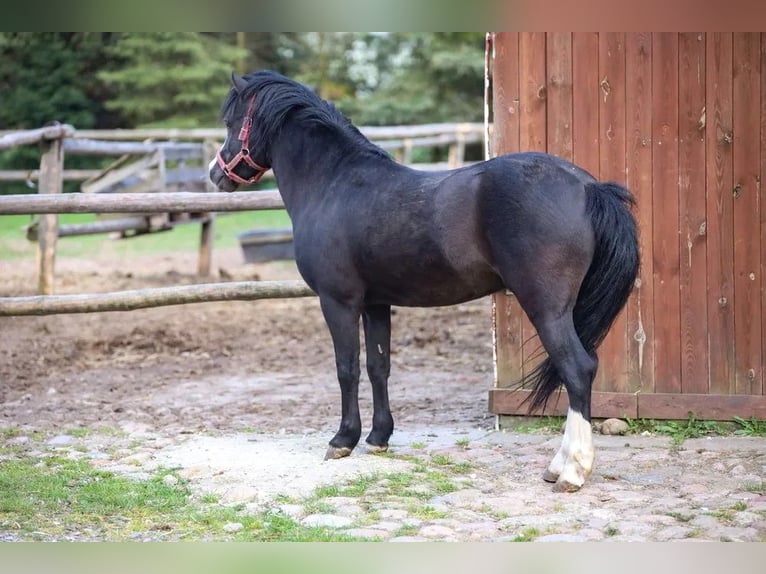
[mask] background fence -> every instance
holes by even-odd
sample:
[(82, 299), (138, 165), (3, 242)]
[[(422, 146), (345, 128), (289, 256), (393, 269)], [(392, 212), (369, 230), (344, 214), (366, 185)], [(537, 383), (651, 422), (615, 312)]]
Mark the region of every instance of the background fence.
[[(766, 167), (766, 33), (501, 33), (494, 35), (493, 83), (494, 153), (541, 149), (572, 160), (599, 178), (627, 184), (636, 197), (643, 267), (634, 293), (601, 348), (599, 372), (595, 387), (593, 416), (685, 418), (692, 412), (700, 417), (726, 419), (735, 416), (766, 418), (763, 363), (766, 356), (766, 209), (762, 207), (761, 183)], [(526, 413), (525, 393), (511, 393), (512, 384), (532, 366), (537, 341), (524, 344), (535, 332), (511, 295), (495, 296), (497, 387), (490, 395), (491, 411), (500, 414)], [(548, 412), (565, 412), (565, 397)]]

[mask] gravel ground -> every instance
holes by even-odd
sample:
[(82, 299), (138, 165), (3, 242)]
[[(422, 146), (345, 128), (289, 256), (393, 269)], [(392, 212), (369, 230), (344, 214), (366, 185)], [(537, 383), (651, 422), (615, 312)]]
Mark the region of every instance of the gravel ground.
[[(388, 456), (372, 456), (360, 447), (348, 460), (322, 461), (327, 444), (339, 421), (339, 397), (330, 342), (315, 299), (248, 303), (206, 304), (131, 312), (72, 316), (0, 318), (0, 427), (16, 429), (11, 443), (43, 454), (51, 452), (86, 458), (95, 466), (142, 479), (160, 467), (173, 469), (198, 498), (211, 493), (223, 504), (239, 504), (244, 512), (283, 512), (306, 525), (320, 525), (361, 538), (388, 540), (535, 541), (637, 540), (766, 540), (766, 439), (737, 437), (687, 440), (679, 449), (665, 436), (597, 436), (595, 473), (578, 494), (556, 494), (539, 478), (562, 440), (560, 434), (500, 432), (487, 409), (487, 392), (493, 383), (489, 300), (440, 309), (398, 309), (394, 319), (391, 402), (397, 426)], [(58, 292), (94, 292), (196, 282), (193, 255), (146, 257), (116, 262), (108, 253), (99, 258), (58, 262)], [(236, 280), (292, 278), (296, 272), (289, 264), (243, 265), (238, 252), (215, 253), (220, 276)], [(34, 285), (31, 261), (2, 266), (0, 295), (29, 294)], [(324, 497), (318, 513), (316, 487), (343, 484), (369, 476), (364, 493)], [(364, 379), (359, 393), (364, 426), (371, 420), (370, 387)], [(17, 540), (14, 531), (0, 532), (0, 540)]]

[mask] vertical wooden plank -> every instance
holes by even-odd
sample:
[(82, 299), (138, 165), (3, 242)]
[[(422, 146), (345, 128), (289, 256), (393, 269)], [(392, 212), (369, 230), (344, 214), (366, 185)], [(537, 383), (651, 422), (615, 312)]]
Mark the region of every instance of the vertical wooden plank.
[(553, 32), (548, 34), (546, 50), (547, 50), (547, 146), (548, 152), (572, 161), (573, 157), (572, 122), (573, 107), (572, 94), (572, 33)]
[(652, 146), (653, 152), (653, 231), (654, 259), (653, 263), (655, 334), (654, 346), (655, 360), (655, 392), (676, 393), (681, 392), (680, 375), (680, 337), (679, 256), (678, 227), (679, 223), (678, 184), (678, 33), (654, 33), (652, 50), (653, 66), (652, 74), (653, 110)]
[[(494, 58), (492, 64), (492, 111), (494, 128), (492, 149), (495, 156), (519, 151), (519, 33), (514, 32), (510, 33), (501, 32), (494, 35), (493, 44)], [(505, 292), (498, 292), (493, 295), (493, 313), (496, 371), (495, 387), (510, 387), (522, 377), (522, 319), (523, 313), (514, 296)]]
[[(520, 121), (519, 148), (525, 151), (547, 151), (546, 108), (546, 34), (537, 32), (525, 32), (519, 34), (519, 75)], [(522, 320), (522, 331), (523, 343), (522, 350), (524, 375), (530, 373), (541, 361), (544, 356), (536, 331), (525, 314)]]
[[(599, 38), (599, 139), (600, 179), (625, 184), (626, 170), (625, 101), (626, 97), (625, 84), (625, 33), (600, 33)], [(600, 366), (593, 390), (615, 392), (627, 392), (627, 327), (626, 312), (624, 308), (616, 319), (601, 346), (599, 352)]]
[[(761, 84), (760, 136), (761, 146), (760, 158), (761, 156), (759, 187), (759, 198), (764, 187), (764, 178), (766, 178), (766, 33), (761, 33), (761, 40), (760, 62)], [(761, 249), (761, 279), (762, 311), (766, 310), (766, 210), (761, 206), (761, 225), (760, 229)], [(766, 360), (766, 318), (763, 311), (761, 317), (762, 321), (761, 328), (762, 339), (761, 356), (762, 362)], [(762, 373), (762, 379), (761, 394), (766, 395), (766, 372)]]
[(733, 394), (735, 390), (734, 366), (735, 362), (734, 293), (733, 263), (734, 259), (733, 235), (732, 86), (732, 33), (709, 33), (707, 34), (706, 51), (706, 155), (707, 197), (706, 220), (707, 224), (708, 318), (708, 348), (711, 394)]
[[(55, 256), (58, 233), (58, 214), (44, 214), (39, 217), (38, 234), (38, 243), (36, 255), (38, 274), (38, 293), (45, 295), (53, 294), (54, 289), (54, 278)], [(63, 160), (64, 156), (62, 139), (57, 139), (44, 141), (42, 145), (43, 151), (41, 159), (39, 179), (39, 193), (62, 193), (63, 183)]]
[(652, 183), (652, 151), (651, 140), (652, 118), (652, 33), (628, 33), (626, 37), (626, 148), (627, 186), (636, 199), (636, 217), (638, 222), (641, 257), (640, 273), (635, 290), (627, 305), (628, 327), (628, 391), (654, 392), (654, 359), (651, 342), (654, 338), (653, 290)]
[(760, 171), (760, 113), (760, 33), (735, 33), (733, 41), (733, 152), (734, 198), (733, 207), (734, 229), (734, 301), (736, 349), (735, 387), (738, 394), (761, 394), (762, 380), (761, 356), (760, 229), (760, 215), (757, 179)]
[(598, 141), (599, 137), (598, 110), (599, 87), (598, 68), (598, 56), (599, 35), (595, 33), (573, 32), (573, 148), (574, 162), (579, 166), (598, 178), (600, 166)]
[(680, 33), (679, 38), (679, 179), (680, 247), (681, 349), (681, 385), (684, 393), (706, 394), (709, 390), (709, 370), (707, 358), (707, 281), (705, 163), (705, 37), (703, 33)]

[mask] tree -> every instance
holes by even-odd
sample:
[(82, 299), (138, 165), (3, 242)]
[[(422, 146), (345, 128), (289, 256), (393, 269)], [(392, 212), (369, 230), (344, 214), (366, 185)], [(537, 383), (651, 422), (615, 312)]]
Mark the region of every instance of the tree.
[[(91, 33), (14, 33), (2, 32), (0, 36), (0, 92), (2, 96), (0, 108), (0, 129), (34, 129), (55, 121), (71, 124), (79, 128), (92, 128), (100, 123), (108, 128), (114, 119), (104, 108), (101, 102), (108, 94), (91, 71), (104, 65), (104, 45), (110, 41), (111, 34)], [(31, 145), (3, 151), (0, 155), (0, 168), (33, 169), (39, 166), (39, 150)], [(83, 167), (92, 163), (92, 158), (74, 158), (67, 163), (71, 167)], [(13, 190), (18, 193), (26, 189), (18, 184), (2, 185), (3, 191)]]
[(230, 86), (228, 80), (230, 72), (244, 55), (241, 49), (225, 41), (217, 35), (185, 32), (164, 32), (160, 33), (125, 33), (119, 35), (116, 42), (107, 52), (116, 60), (112, 69), (101, 71), (97, 78), (114, 89), (115, 95), (105, 103), (107, 109), (118, 111), (123, 118), (125, 127), (171, 125), (175, 127), (191, 127), (216, 125), (221, 103)]
[(368, 35), (364, 40), (371, 48), (372, 60), (376, 69), (374, 84), (339, 103), (339, 107), (354, 118), (355, 122), (369, 125), (408, 124), (447, 121), (482, 121), (483, 112), (484, 34), (478, 33), (399, 33), (387, 35)]

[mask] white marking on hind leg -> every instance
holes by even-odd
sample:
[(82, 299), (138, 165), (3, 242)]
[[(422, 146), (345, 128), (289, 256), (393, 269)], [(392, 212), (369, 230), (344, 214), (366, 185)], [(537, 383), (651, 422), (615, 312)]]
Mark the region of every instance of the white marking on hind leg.
[(592, 432), (590, 423), (584, 419), (581, 413), (575, 412), (570, 408), (567, 415), (565, 431), (560, 448), (550, 464), (543, 478), (550, 481), (556, 480), (557, 490), (563, 490), (570, 491), (579, 489), (591, 473), (595, 456), (593, 445)]

